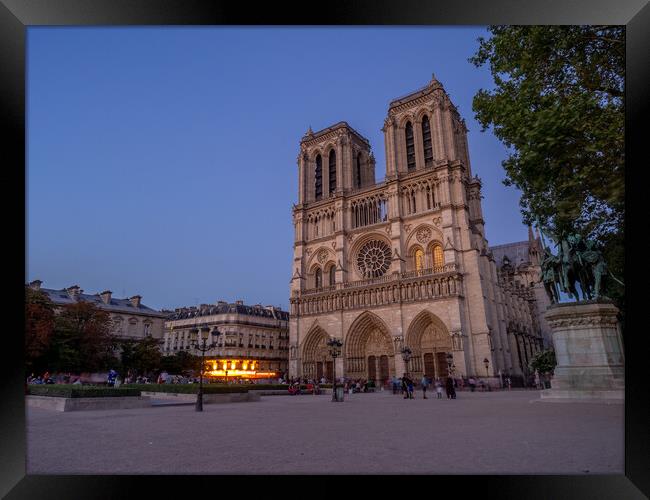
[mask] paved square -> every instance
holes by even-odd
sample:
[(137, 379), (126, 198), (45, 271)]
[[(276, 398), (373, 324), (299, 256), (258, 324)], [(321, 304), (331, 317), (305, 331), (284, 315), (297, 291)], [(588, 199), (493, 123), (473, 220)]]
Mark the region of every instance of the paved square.
[(177, 406), (127, 410), (64, 412), (27, 408), (27, 474), (251, 474), (314, 473), (535, 474), (624, 473), (624, 406), (595, 403), (530, 403), (540, 396), (535, 390), (485, 393), (459, 392), (456, 400), (437, 400), (434, 393), (426, 399), (405, 400), (388, 392), (347, 395), (344, 403), (331, 403), (331, 396), (267, 396), (257, 402), (204, 405), (204, 413), (196, 413), (193, 406)]

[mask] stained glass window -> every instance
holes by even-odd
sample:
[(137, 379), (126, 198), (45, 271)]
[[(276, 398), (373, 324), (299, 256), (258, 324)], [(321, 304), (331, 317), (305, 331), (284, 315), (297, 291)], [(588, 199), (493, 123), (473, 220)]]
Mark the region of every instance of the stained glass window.
[(418, 248), (415, 252), (415, 268), (416, 270), (420, 270), (424, 269), (424, 259), (425, 255), (423, 250)]
[(444, 260), (442, 247), (439, 245), (435, 245), (432, 250), (433, 256), (434, 267), (442, 267), (444, 264)]

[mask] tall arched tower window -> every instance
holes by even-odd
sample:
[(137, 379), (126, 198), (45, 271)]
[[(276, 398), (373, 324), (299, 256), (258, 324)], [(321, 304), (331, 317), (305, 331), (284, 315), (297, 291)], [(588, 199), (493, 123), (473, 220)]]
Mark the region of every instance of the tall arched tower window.
[(321, 288), (322, 286), (322, 270), (319, 268), (317, 268), (315, 272), (315, 288)]
[(336, 189), (337, 184), (336, 173), (336, 154), (333, 148), (329, 154), (329, 193), (333, 193)]
[(424, 269), (424, 256), (425, 258), (424, 251), (421, 249), (417, 249), (415, 252), (414, 256), (415, 262), (415, 269), (419, 271), (420, 270)]
[(431, 163), (433, 159), (432, 144), (430, 125), (428, 117), (425, 115), (422, 119), (422, 129), (423, 143), (425, 166)]
[(408, 171), (415, 169), (416, 164), (415, 155), (415, 151), (413, 129), (411, 122), (407, 122), (405, 129), (406, 146), (407, 160), (407, 165)]
[(335, 285), (336, 277), (336, 269), (334, 265), (332, 265), (329, 270), (329, 284), (330, 286), (334, 286)]
[(361, 186), (361, 156), (362, 155), (358, 154), (356, 160), (356, 172), (355, 180), (356, 182), (355, 187), (360, 188)]
[(322, 197), (322, 158), (320, 154), (316, 158), (315, 182), (315, 199), (317, 200)]
[(436, 268), (441, 267), (444, 265), (444, 260), (442, 246), (440, 245), (434, 245), (432, 249), (434, 267)]

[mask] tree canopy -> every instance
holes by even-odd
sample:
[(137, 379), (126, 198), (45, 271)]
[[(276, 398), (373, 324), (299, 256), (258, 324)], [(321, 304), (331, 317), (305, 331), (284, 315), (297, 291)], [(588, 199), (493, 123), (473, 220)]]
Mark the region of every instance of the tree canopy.
[(79, 302), (63, 306), (55, 320), (55, 324), (49, 350), (45, 355), (49, 369), (56, 371), (69, 371), (77, 373), (81, 371), (99, 371), (107, 369), (117, 361), (114, 355), (115, 340), (111, 332), (112, 324), (109, 314), (88, 302)]
[(125, 375), (130, 372), (134, 376), (141, 374), (148, 374), (158, 370), (161, 363), (161, 357), (160, 347), (161, 341), (150, 336), (140, 339), (126, 339), (120, 340), (118, 344), (121, 349), (121, 369)]
[(529, 365), (532, 370), (537, 370), (541, 374), (548, 374), (553, 372), (557, 364), (555, 353), (552, 349), (547, 349), (536, 354), (530, 361)]
[(25, 293), (25, 345), (26, 367), (28, 372), (32, 371), (38, 372), (48, 368), (44, 362), (43, 355), (49, 350), (54, 329), (55, 320), (54, 305), (50, 299), (42, 292), (27, 287)]
[[(623, 272), (624, 209), (624, 110), (625, 32), (622, 26), (491, 26), (489, 39), (479, 38), (479, 48), (470, 61), (477, 66), (489, 65), (494, 81), (494, 89), (482, 89), (474, 96), (473, 109), (484, 131), (492, 126), (495, 135), (508, 149), (508, 156), (503, 163), (506, 174), (504, 184), (517, 186), (522, 192), (520, 203), (524, 224), (537, 224), (555, 235), (575, 231), (600, 243), (612, 272), (621, 276)], [(610, 290), (618, 284), (608, 283), (608, 296), (622, 298), (622, 290)]]

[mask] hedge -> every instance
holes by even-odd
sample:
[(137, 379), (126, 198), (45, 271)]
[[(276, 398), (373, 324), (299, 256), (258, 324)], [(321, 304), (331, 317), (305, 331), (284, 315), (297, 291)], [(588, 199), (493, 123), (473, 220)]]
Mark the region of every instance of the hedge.
[[(199, 384), (129, 384), (123, 387), (133, 388), (139, 391), (154, 392), (185, 394), (195, 394), (198, 392)], [(241, 393), (248, 392), (249, 386), (229, 385), (205, 384), (203, 387), (203, 393), (206, 394), (233, 393)]]
[[(288, 385), (284, 384), (203, 384), (203, 394), (209, 394), (232, 393), (245, 393), (251, 390), (288, 390)], [(195, 383), (193, 384), (133, 384), (123, 385), (120, 387), (133, 388), (140, 391), (173, 393), (188, 394), (197, 394), (200, 385)], [(321, 388), (331, 388), (331, 384), (320, 385)], [(300, 389), (307, 390), (306, 385), (302, 384)]]
[(121, 387), (117, 388), (102, 386), (83, 386), (68, 384), (55, 384), (51, 385), (28, 385), (28, 395), (73, 398), (102, 397), (112, 397), (141, 396), (141, 390), (136, 388), (125, 388)]

